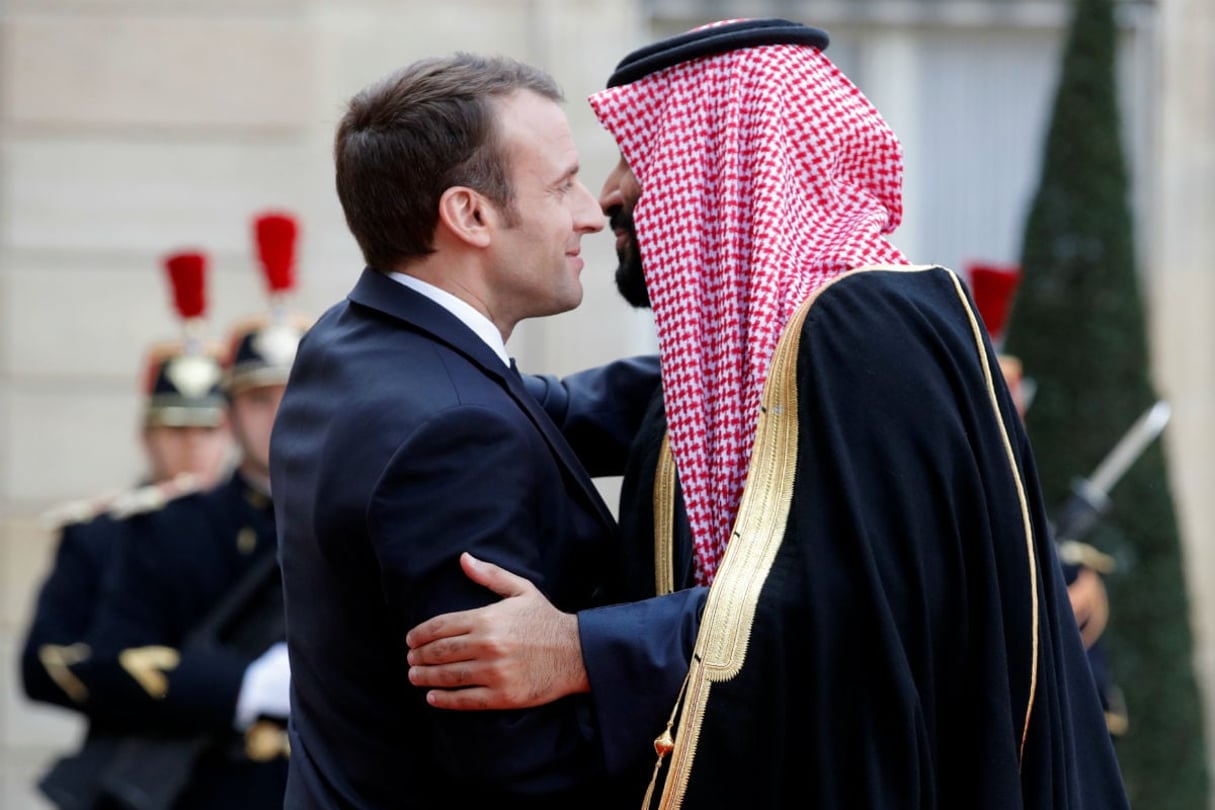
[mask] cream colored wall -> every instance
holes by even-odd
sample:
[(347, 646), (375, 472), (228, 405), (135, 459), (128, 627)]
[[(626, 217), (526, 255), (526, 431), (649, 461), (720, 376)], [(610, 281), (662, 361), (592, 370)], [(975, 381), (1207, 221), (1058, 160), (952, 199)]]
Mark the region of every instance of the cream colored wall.
[(1215, 5), (1206, 0), (1170, 0), (1162, 5), (1161, 135), (1159, 141), (1159, 204), (1152, 222), (1157, 250), (1151, 261), (1152, 332), (1157, 385), (1175, 409), (1166, 437), (1174, 492), (1187, 555), (1186, 568), (1193, 609), (1199, 670), (1206, 693), (1207, 748), (1215, 774), (1215, 627), (1215, 469), (1215, 355), (1215, 145), (1215, 97), (1208, 80), (1215, 72)]
[[(657, 28), (678, 30), (698, 14), (723, 17), (726, 3), (577, 0), (341, 0), (0, 0), (0, 809), (41, 808), (29, 783), (51, 754), (70, 745), (78, 726), (61, 711), (32, 706), (18, 695), (16, 653), (35, 588), (44, 573), (53, 538), (35, 519), (49, 505), (131, 483), (141, 470), (134, 435), (138, 357), (146, 342), (176, 334), (158, 261), (165, 252), (184, 246), (203, 247), (212, 257), (213, 322), (219, 327), (264, 304), (250, 252), (248, 218), (263, 207), (282, 206), (299, 213), (302, 225), (299, 305), (315, 313), (346, 293), (360, 266), (331, 189), (330, 140), (345, 99), (370, 80), (416, 57), (460, 49), (511, 54), (548, 68), (563, 85), (588, 184), (594, 191), (617, 154), (583, 102), (628, 49), (649, 41), (650, 14), (661, 8)], [(1167, 437), (1187, 549), (1207, 691), (1215, 678), (1215, 588), (1213, 475), (1208, 460), (1215, 455), (1214, 330), (1207, 312), (1215, 297), (1215, 100), (1204, 82), (1214, 72), (1215, 8), (1208, 0), (1166, 0), (1160, 4), (1162, 71), (1155, 217), (1144, 223), (1146, 244), (1158, 246), (1147, 262), (1159, 386), (1177, 408)], [(517, 329), (510, 348), (526, 369), (565, 371), (653, 346), (648, 319), (616, 302), (609, 237), (587, 239), (586, 301), (580, 311)], [(917, 3), (821, 3), (801, 17), (859, 25), (867, 7), (880, 6), (876, 19), (912, 21)], [(894, 96), (888, 111), (911, 139), (917, 104), (898, 104), (898, 81), (873, 91)], [(884, 59), (914, 58), (897, 32), (885, 29)], [(738, 3), (738, 13), (772, 13), (773, 2)], [(899, 236), (910, 245), (922, 238), (911, 221)], [(913, 189), (928, 169), (912, 166), (908, 184)], [(1043, 3), (997, 4), (1035, 10)], [(791, 3), (774, 3), (792, 17)]]

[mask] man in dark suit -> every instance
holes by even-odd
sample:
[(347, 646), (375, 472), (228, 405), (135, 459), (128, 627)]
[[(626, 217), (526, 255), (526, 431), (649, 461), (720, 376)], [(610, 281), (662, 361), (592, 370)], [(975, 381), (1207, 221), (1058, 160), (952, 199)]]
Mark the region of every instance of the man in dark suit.
[[(364, 90), (352, 100), (336, 134), (337, 193), (368, 266), (348, 297), (323, 316), (302, 343), (275, 428), (271, 454), (292, 672), (291, 761), (286, 804), (292, 808), (494, 806), (527, 800), (529, 806), (614, 807), (637, 801), (644, 787), (647, 744), (678, 690), (683, 667), (654, 667), (652, 662), (688, 645), (690, 638), (637, 641), (644, 615), (602, 623), (592, 608), (611, 599), (604, 587), (617, 538), (615, 524), (565, 438), (516, 373), (504, 345), (519, 320), (570, 310), (581, 301), (579, 240), (604, 226), (596, 201), (578, 179), (578, 158), (555, 86), (547, 74), (510, 60), (460, 55), (414, 63)], [(549, 675), (570, 696), (542, 707), (523, 696), (521, 709), (460, 714), (437, 711), (407, 679), (405, 631), (426, 617), (489, 604), (495, 595), (470, 582), (461, 569), (464, 550), (529, 578), (566, 616), (587, 650), (549, 668)], [(653, 366), (624, 364), (619, 378), (626, 391), (615, 439), (599, 453), (603, 467), (623, 464), (627, 441), (654, 383)], [(669, 601), (664, 608), (691, 613), (700, 605), (694, 593)], [(590, 699), (590, 682), (601, 676), (617, 685)], [(638, 678), (615, 676), (630, 665)]]

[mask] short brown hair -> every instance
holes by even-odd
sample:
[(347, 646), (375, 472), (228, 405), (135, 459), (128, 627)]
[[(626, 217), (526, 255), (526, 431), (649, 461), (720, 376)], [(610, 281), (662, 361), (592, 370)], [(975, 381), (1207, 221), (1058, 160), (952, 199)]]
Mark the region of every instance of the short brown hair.
[(458, 53), (448, 57), (423, 59), (396, 71), (355, 95), (337, 129), (334, 152), (337, 190), (349, 227), (371, 269), (390, 271), (403, 262), (433, 252), (433, 236), (438, 220), (438, 203), (445, 190), (457, 185), (472, 187), (509, 212), (513, 196), (498, 135), (492, 101), (524, 89), (557, 102), (563, 97), (554, 80), (545, 71), (509, 58)]

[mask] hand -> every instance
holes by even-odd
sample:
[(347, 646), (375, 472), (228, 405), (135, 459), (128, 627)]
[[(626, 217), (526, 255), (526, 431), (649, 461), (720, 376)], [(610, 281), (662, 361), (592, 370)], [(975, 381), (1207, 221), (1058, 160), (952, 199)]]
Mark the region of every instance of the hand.
[(284, 718), (290, 715), (290, 669), (286, 642), (277, 642), (246, 668), (238, 697), (234, 725), (239, 730), (247, 729), (261, 716)]
[(1081, 568), (1076, 578), (1068, 587), (1068, 594), (1085, 648), (1090, 648), (1099, 638), (1107, 625), (1109, 614), (1108, 597), (1100, 575), (1088, 568)]
[(558, 611), (529, 581), (466, 553), (459, 559), (467, 577), (505, 598), (482, 608), (437, 616), (418, 625), (407, 633), (409, 681), (416, 686), (437, 687), (427, 692), (427, 703), (438, 708), (466, 710), (526, 708), (541, 705), (570, 694), (591, 690), (582, 658), (576, 615)]

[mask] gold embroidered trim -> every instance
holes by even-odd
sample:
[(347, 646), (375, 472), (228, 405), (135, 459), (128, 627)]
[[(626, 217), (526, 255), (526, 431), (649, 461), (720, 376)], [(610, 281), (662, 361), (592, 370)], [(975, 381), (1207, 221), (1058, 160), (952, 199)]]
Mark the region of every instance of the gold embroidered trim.
[(1039, 652), (1039, 600), (1037, 578), (1037, 565), (1032, 524), (1030, 518), (1028, 504), (1020, 472), (1016, 462), (1007, 428), (1002, 418), (983, 339), (983, 328), (968, 303), (966, 294), (957, 275), (950, 271), (950, 275), (960, 302), (969, 319), (985, 380), (991, 405), (999, 427), (1004, 448), (1016, 488), (1024, 529), (1028, 561), (1031, 603), (1031, 672), (1026, 711), (1018, 756), (1019, 770), (1022, 762), (1036, 693)]
[(46, 644), (38, 648), (38, 659), (50, 677), (71, 700), (79, 704), (86, 702), (89, 696), (89, 689), (75, 674), (70, 667), (87, 659), (91, 653), (90, 647), (83, 643), (79, 642), (66, 646)]
[[(802, 323), (816, 295), (804, 301), (787, 324), (773, 357), (764, 389), (747, 478), (731, 538), (708, 596), (685, 686), (686, 699), (671, 753), (670, 768), (660, 801), (659, 808), (680, 808), (687, 788), (712, 682), (732, 679), (742, 669), (758, 599), (784, 535), (792, 493), (797, 453), (797, 412), (796, 366)], [(654, 770), (656, 781), (662, 759)]]
[(664, 435), (658, 459), (653, 496), (655, 584), (655, 595), (669, 594), (674, 591), (674, 561), (673, 554), (675, 466), (668, 435)]
[(119, 654), (119, 663), (140, 685), (151, 697), (158, 700), (164, 698), (168, 691), (168, 680), (165, 674), (176, 667), (180, 660), (180, 653), (175, 649), (162, 646), (150, 646), (146, 647), (125, 649)]

